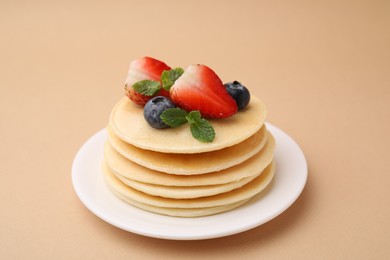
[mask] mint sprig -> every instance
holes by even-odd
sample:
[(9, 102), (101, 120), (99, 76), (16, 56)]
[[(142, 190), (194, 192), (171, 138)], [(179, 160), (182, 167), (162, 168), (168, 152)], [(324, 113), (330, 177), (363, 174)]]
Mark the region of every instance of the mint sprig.
[(213, 141), (215, 137), (215, 132), (210, 122), (205, 119), (201, 117), (200, 111), (192, 111), (188, 114), (186, 111), (179, 108), (171, 108), (165, 110), (160, 116), (164, 123), (171, 127), (177, 127), (182, 125), (188, 122), (190, 126), (190, 130), (193, 137), (199, 141), (208, 143)]
[(156, 94), (161, 90), (161, 86), (160, 82), (151, 80), (142, 80), (133, 84), (132, 86), (136, 92), (146, 96), (152, 96)]
[(186, 119), (187, 113), (186, 111), (179, 108), (169, 108), (171, 109), (166, 109), (160, 116), (164, 123), (169, 126), (175, 128), (187, 123), (187, 117)]
[(210, 122), (203, 118), (201, 118), (201, 115), (199, 111), (191, 111), (186, 117), (190, 125), (190, 129), (193, 137), (198, 140), (204, 142), (211, 142), (214, 140), (215, 136), (215, 132)]
[(155, 95), (163, 88), (168, 91), (172, 87), (175, 82), (184, 72), (185, 71), (181, 68), (174, 68), (176, 69), (164, 70), (162, 73), (160, 77), (161, 83), (159, 81), (149, 80), (142, 80), (135, 83), (132, 86), (135, 91), (145, 96), (153, 96)]
[(174, 69), (168, 70), (164, 70), (162, 74), (161, 73), (161, 78), (162, 86), (165, 90), (169, 91), (169, 90), (173, 85), (178, 78), (184, 73), (184, 70), (181, 68), (176, 68)]

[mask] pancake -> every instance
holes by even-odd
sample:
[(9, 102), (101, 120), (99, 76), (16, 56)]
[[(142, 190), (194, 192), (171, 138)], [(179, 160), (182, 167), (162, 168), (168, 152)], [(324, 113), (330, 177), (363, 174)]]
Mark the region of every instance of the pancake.
[(104, 152), (105, 162), (112, 171), (124, 177), (140, 182), (159, 185), (174, 186), (191, 186), (214, 185), (224, 184), (241, 180), (241, 179), (258, 174), (272, 161), (275, 149), (275, 141), (272, 135), (267, 131), (267, 141), (263, 148), (256, 154), (247, 160), (240, 164), (217, 172), (195, 175), (174, 175), (156, 171), (146, 168), (127, 159), (114, 150), (108, 142), (106, 143)]
[(228, 211), (238, 207), (247, 202), (249, 199), (230, 204), (221, 206), (202, 208), (166, 208), (158, 207), (138, 202), (122, 195), (115, 190), (110, 188), (115, 195), (127, 203), (144, 210), (159, 214), (177, 217), (199, 217), (211, 215), (220, 213)]
[(103, 163), (103, 170), (105, 179), (107, 184), (111, 189), (125, 197), (138, 202), (156, 207), (169, 208), (204, 208), (228, 205), (249, 199), (259, 193), (270, 183), (273, 178), (275, 170), (275, 165), (273, 161), (261, 174), (252, 181), (240, 188), (224, 193), (218, 194), (218, 195), (189, 199), (175, 199), (153, 196), (134, 189), (126, 185), (113, 175)]
[(173, 174), (182, 174), (186, 175), (193, 174), (202, 174), (222, 170), (241, 163), (254, 155), (262, 149), (266, 142), (267, 138), (266, 128), (265, 125), (253, 135), (240, 143), (220, 150), (210, 152), (193, 154), (178, 154), (162, 153), (138, 148), (123, 141), (114, 134), (110, 127), (107, 127), (109, 141), (112, 147), (124, 157), (147, 168), (162, 172)]
[(266, 105), (253, 95), (249, 104), (245, 110), (239, 112), (231, 117), (219, 120), (214, 119), (210, 121), (216, 133), (214, 141), (210, 143), (204, 143), (199, 141), (192, 137), (188, 124), (176, 128), (158, 129), (154, 129), (148, 125), (143, 116), (143, 108), (134, 104), (126, 96), (118, 102), (113, 109), (110, 116), (109, 124), (113, 132), (122, 140), (139, 148), (160, 152), (169, 153), (199, 153), (213, 151), (225, 148), (240, 143), (254, 134), (263, 126), (266, 116)]
[(118, 174), (111, 172), (116, 177), (125, 184), (130, 187), (150, 195), (158, 196), (168, 198), (181, 199), (186, 198), (194, 198), (210, 196), (230, 191), (234, 189), (239, 188), (251, 181), (259, 175), (250, 176), (242, 179), (238, 181), (231, 182), (226, 184), (215, 185), (193, 186), (188, 187), (157, 185), (153, 184), (149, 184), (136, 181), (124, 177)]

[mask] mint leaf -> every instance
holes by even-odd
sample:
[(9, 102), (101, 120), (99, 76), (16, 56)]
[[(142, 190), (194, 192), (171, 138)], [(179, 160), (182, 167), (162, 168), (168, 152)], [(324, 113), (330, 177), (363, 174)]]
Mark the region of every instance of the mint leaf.
[(161, 78), (162, 86), (165, 90), (169, 91), (169, 90), (173, 85), (176, 80), (184, 73), (184, 70), (181, 68), (176, 68), (174, 69), (168, 70), (164, 70), (162, 74), (161, 73)]
[(211, 142), (214, 140), (215, 136), (215, 132), (210, 122), (205, 119), (202, 118), (201, 120), (194, 124), (190, 124), (190, 129), (192, 134), (194, 138), (202, 142)]
[(188, 122), (190, 125), (190, 130), (193, 137), (199, 141), (204, 142), (212, 142), (215, 137), (215, 132), (210, 122), (205, 119), (201, 117), (200, 111), (192, 111), (188, 113), (184, 110), (179, 108), (169, 108), (162, 112), (160, 117), (165, 124), (171, 127), (177, 127), (182, 125)]
[(201, 115), (199, 111), (197, 110), (193, 110), (195, 111), (191, 111), (186, 117), (186, 118), (190, 124), (194, 124), (201, 120)]
[(151, 80), (142, 80), (133, 84), (132, 86), (136, 92), (137, 92), (145, 96), (152, 96), (156, 94), (161, 90), (161, 86), (160, 82)]
[(160, 116), (160, 117), (165, 124), (171, 127), (177, 127), (187, 123), (187, 117), (186, 119), (187, 113), (186, 111), (179, 108), (169, 108), (162, 112), (162, 113)]
[(186, 117), (188, 121), (190, 124), (190, 129), (193, 137), (198, 140), (202, 142), (211, 142), (214, 140), (215, 136), (215, 132), (210, 122), (203, 118), (201, 118), (201, 115), (199, 111), (191, 111)]

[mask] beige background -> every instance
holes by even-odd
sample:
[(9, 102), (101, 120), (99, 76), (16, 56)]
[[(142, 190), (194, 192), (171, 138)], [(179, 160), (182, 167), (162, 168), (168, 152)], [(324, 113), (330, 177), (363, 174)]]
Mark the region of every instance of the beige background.
[[(390, 168), (389, 157), (390, 137), (390, 1), (225, 1), (73, 1), (54, 2), (0, 1), (0, 161), (0, 259), (390, 259), (390, 208)], [(122, 97), (122, 87), (130, 61), (145, 55), (156, 57), (171, 65), (184, 67), (192, 63), (203, 63), (213, 68), (224, 81), (240, 80), (269, 106), (268, 120), (290, 134), (300, 145), (306, 154), (309, 167), (309, 179), (305, 190), (293, 206), (273, 220), (252, 230), (233, 236), (203, 241), (169, 241), (144, 237), (123, 231), (102, 221), (85, 208), (76, 196), (71, 183), (71, 164), (76, 153), (86, 139), (106, 125), (109, 113), (115, 102)]]

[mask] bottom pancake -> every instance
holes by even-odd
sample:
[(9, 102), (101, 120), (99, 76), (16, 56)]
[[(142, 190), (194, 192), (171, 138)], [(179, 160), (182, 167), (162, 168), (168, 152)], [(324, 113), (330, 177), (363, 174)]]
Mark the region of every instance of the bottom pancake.
[(111, 171), (112, 174), (125, 184), (132, 188), (151, 195), (163, 197), (167, 198), (180, 199), (187, 199), (203, 197), (210, 196), (230, 191), (239, 188), (248, 183), (258, 176), (258, 174), (244, 178), (240, 180), (225, 184), (217, 185), (189, 186), (191, 187), (170, 186), (166, 186), (150, 184), (140, 182), (132, 180), (121, 175)]
[(226, 205), (213, 207), (199, 208), (176, 208), (158, 207), (139, 202), (131, 199), (125, 196), (118, 192), (113, 188), (109, 186), (111, 190), (117, 197), (130, 204), (138, 208), (155, 213), (165, 215), (176, 217), (188, 217), (186, 218), (195, 217), (200, 217), (205, 216), (212, 215), (228, 211), (238, 207), (247, 202), (249, 199)]
[[(177, 199), (165, 198), (157, 196), (153, 196), (134, 189), (126, 185), (113, 175), (107, 167), (103, 164), (103, 169), (105, 180), (110, 189), (120, 198), (133, 205), (157, 213), (162, 214), (179, 216), (180, 215), (186, 215), (190, 217), (214, 214), (231, 209), (240, 205), (262, 191), (271, 181), (274, 175), (275, 169), (274, 161), (260, 174), (261, 175), (242, 187), (228, 192), (206, 197), (187, 199)], [(194, 210), (194, 214), (190, 212)]]

